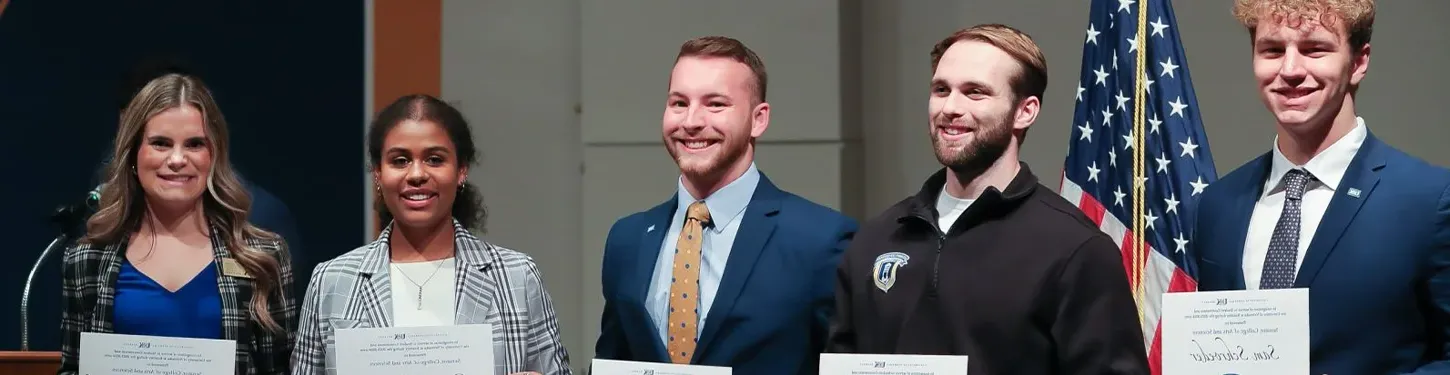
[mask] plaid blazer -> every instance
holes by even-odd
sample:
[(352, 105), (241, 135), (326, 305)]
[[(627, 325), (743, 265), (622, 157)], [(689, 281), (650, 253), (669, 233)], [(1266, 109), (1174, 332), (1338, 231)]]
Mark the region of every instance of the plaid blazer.
[[(536, 371), (546, 375), (572, 374), (566, 349), (562, 343), (553, 306), (533, 260), (527, 255), (482, 241), (454, 220), (454, 240), (457, 268), (455, 280), (456, 302), (454, 324), (492, 324), (495, 373), (500, 375), (526, 371)], [(303, 304), (296, 347), (292, 359), (294, 375), (336, 375), (335, 329), (389, 327), (393, 325), (391, 291), (389, 241), (392, 225), (388, 225), (374, 242), (317, 265), (309, 283)]]
[[(287, 374), (296, 322), (296, 301), (291, 295), (293, 280), (290, 256), (282, 239), (244, 238), (248, 247), (272, 254), (279, 263), (281, 279), (269, 297), (269, 315), (284, 329), (280, 334), (268, 331), (251, 318), (250, 302), (253, 290), (251, 278), (228, 276), (219, 270), (217, 282), (221, 297), (223, 339), (236, 340), (236, 374), (241, 375), (260, 375)], [(82, 332), (114, 333), (113, 320), (117, 280), (130, 236), (122, 236), (117, 242), (108, 244), (78, 244), (66, 250), (62, 267), (62, 342), (60, 375), (76, 375), (79, 365), (80, 337)], [(230, 257), (223, 228), (213, 223), (211, 227), (211, 241), (215, 259), (219, 261)]]

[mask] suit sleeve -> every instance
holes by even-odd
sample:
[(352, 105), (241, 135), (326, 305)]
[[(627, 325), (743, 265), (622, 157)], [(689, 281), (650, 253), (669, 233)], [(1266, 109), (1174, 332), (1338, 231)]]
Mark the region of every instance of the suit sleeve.
[(836, 353), (854, 353), (858, 351), (856, 340), (856, 333), (852, 313), (851, 273), (850, 256), (852, 247), (860, 246), (860, 242), (854, 242), (847, 247), (838, 263), (833, 269), (834, 295), (835, 312), (831, 318), (825, 352)]
[(1434, 236), (1430, 251), (1429, 262), (1428, 299), (1434, 303), (1427, 320), (1432, 340), (1440, 344), (1433, 354), (1434, 361), (1421, 366), (1412, 374), (1439, 374), (1450, 373), (1450, 186), (1447, 186), (1439, 198), (1434, 215)]
[(326, 356), (325, 327), (319, 315), (324, 289), (323, 281), (326, 270), (326, 265), (319, 265), (311, 275), (302, 304), (295, 341), (291, 358), (291, 370), (293, 375), (321, 375), (326, 373)]
[(1104, 235), (1095, 235), (1081, 245), (1067, 261), (1054, 287), (1058, 303), (1051, 329), (1053, 341), (1059, 343), (1056, 368), (1063, 369), (1063, 374), (1097, 375), (1110, 374), (1149, 374), (1144, 338), (1120, 253), (1109, 238)]
[(562, 341), (556, 313), (550, 296), (544, 286), (535, 262), (530, 261), (526, 268), (528, 276), (525, 281), (531, 322), (528, 347), (528, 370), (550, 375), (568, 375), (572, 374), (567, 351)]
[(81, 289), (82, 281), (82, 269), (79, 262), (73, 262), (68, 251), (62, 266), (62, 306), (61, 329), (61, 361), (58, 375), (72, 375), (77, 374), (78, 370), (80, 343), (80, 335), (85, 325), (87, 305)]
[(607, 237), (601, 269), (601, 283), (604, 300), (604, 306), (601, 314), (600, 331), (595, 348), (595, 357), (602, 359), (635, 360), (626, 341), (624, 329), (619, 319), (616, 301), (613, 294), (617, 287), (614, 280), (622, 270), (613, 258), (619, 258), (616, 250), (617, 236), (621, 229), (622, 221), (616, 223), (611, 229)]
[[(819, 297), (816, 305), (812, 335), (813, 341), (813, 349), (817, 352), (837, 352), (837, 341), (842, 341), (842, 323), (849, 323), (849, 319), (843, 319), (849, 312), (849, 295), (843, 293), (841, 266), (844, 262), (846, 252), (858, 230), (858, 224), (852, 219), (847, 218), (836, 231), (829, 257), (821, 264), (815, 273), (817, 282), (812, 292)], [(818, 361), (807, 361), (813, 365), (818, 365)]]

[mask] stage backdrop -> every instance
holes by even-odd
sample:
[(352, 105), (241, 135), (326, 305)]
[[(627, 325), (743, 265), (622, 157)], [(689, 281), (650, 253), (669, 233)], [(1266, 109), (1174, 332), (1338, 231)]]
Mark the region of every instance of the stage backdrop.
[[(187, 60), (211, 87), (232, 130), (232, 158), (246, 178), (272, 192), (290, 207), (304, 242), (295, 272), (297, 283), (306, 284), (312, 265), (363, 244), (364, 159), (360, 155), (365, 117), (364, 2), (352, 1), (261, 2), (241, 1), (91, 1), (9, 0), (0, 16), (0, 154), (0, 229), (4, 261), (0, 261), (0, 351), (20, 348), (19, 303), (24, 280), (35, 258), (58, 231), (47, 223), (47, 215), (59, 204), (77, 201), (88, 191), (99, 162), (114, 136), (118, 114), (118, 87), (131, 65), (146, 56), (175, 55)], [(31, 349), (59, 350), (60, 258), (56, 253), (38, 276), (31, 303)]]

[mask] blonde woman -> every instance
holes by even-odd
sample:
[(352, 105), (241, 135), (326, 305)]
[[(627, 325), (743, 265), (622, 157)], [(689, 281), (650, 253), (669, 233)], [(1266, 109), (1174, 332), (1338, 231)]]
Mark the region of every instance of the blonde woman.
[(207, 88), (194, 77), (170, 73), (150, 81), (137, 93), (123, 113), (98, 210), (87, 222), (87, 235), (64, 255), (63, 274), (62, 361), (60, 375), (78, 372), (81, 332), (91, 332), (233, 340), (237, 342), (237, 374), (289, 374), (288, 368), (295, 317), (295, 302), (289, 292), (292, 285), (291, 265), (283, 240), (246, 222), (251, 201), (229, 162), (227, 126)]

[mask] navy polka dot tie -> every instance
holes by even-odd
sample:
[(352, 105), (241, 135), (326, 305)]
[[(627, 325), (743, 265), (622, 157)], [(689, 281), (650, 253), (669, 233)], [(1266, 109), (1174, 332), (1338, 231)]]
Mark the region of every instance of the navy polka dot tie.
[(672, 362), (683, 364), (689, 363), (698, 340), (697, 335), (698, 311), (700, 296), (698, 292), (703, 229), (711, 220), (705, 201), (696, 201), (688, 207), (686, 219), (678, 238), (673, 267), (668, 324), (668, 336), (667, 349)]
[(1297, 260), (1300, 236), (1301, 214), (1301, 202), (1307, 183), (1312, 177), (1302, 170), (1294, 168), (1285, 175), (1285, 200), (1281, 215), (1274, 229), (1262, 271), (1259, 289), (1279, 289), (1292, 287), (1296, 277)]

